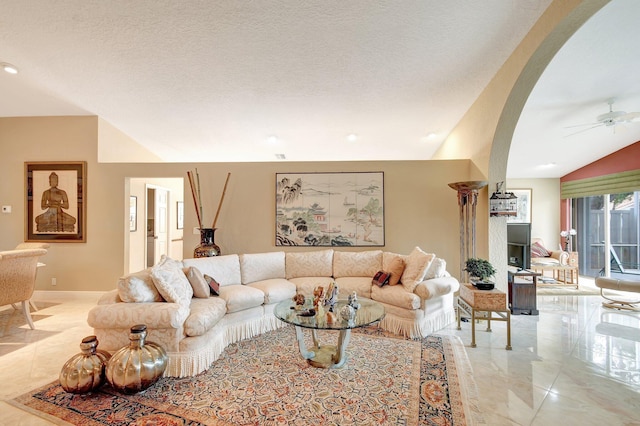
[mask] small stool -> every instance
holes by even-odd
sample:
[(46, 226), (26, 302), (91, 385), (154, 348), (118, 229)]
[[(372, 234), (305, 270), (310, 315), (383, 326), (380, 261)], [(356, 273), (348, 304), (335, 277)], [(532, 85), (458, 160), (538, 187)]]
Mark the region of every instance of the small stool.
[(605, 295), (604, 289), (636, 293), (640, 293), (640, 281), (631, 281), (600, 277), (595, 278), (595, 284), (600, 290), (601, 296), (606, 300), (602, 303), (605, 307), (617, 309), (636, 311), (640, 311), (640, 299), (633, 301), (617, 299), (612, 297), (612, 295)]

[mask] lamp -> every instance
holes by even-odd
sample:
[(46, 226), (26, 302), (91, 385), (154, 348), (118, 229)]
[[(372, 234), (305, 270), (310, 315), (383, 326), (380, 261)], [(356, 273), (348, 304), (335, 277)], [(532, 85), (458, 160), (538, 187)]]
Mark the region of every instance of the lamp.
[(502, 189), (504, 182), (496, 183), (496, 191), (491, 196), (489, 200), (490, 210), (490, 216), (517, 216), (517, 198), (513, 192), (503, 192)]
[(560, 234), (565, 240), (565, 244), (564, 251), (571, 252), (572, 250), (572, 237), (578, 234), (576, 230), (572, 228), (573, 229), (565, 230), (561, 231)]

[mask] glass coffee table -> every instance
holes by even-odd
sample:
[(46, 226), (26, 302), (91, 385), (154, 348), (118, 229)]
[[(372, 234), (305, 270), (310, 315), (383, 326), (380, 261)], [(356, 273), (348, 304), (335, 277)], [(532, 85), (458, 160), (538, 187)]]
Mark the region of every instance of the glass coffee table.
[[(304, 305), (298, 307), (293, 300), (285, 300), (278, 303), (273, 311), (277, 318), (287, 323), (294, 325), (296, 330), (296, 337), (301, 355), (313, 366), (323, 368), (341, 368), (347, 360), (346, 351), (350, 338), (351, 329), (367, 326), (383, 319), (385, 314), (383, 305), (370, 299), (358, 298), (361, 307), (356, 310), (355, 318), (351, 320), (343, 319), (340, 314), (342, 308), (348, 304), (347, 300), (338, 300), (333, 310), (335, 321), (328, 321), (326, 313), (329, 308), (324, 308), (324, 315), (317, 311), (313, 316), (310, 310), (314, 308), (311, 299), (307, 298)], [(334, 330), (339, 331), (337, 346), (327, 345), (320, 345), (317, 334), (317, 330)], [(304, 339), (302, 328), (310, 329), (314, 347), (307, 349)]]

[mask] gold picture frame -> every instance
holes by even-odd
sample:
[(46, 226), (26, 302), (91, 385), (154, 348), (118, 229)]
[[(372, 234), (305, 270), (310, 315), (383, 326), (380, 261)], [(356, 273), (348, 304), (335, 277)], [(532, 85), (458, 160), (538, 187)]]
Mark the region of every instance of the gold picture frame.
[(84, 160), (74, 162), (25, 162), (25, 242), (86, 242), (87, 180), (87, 164)]

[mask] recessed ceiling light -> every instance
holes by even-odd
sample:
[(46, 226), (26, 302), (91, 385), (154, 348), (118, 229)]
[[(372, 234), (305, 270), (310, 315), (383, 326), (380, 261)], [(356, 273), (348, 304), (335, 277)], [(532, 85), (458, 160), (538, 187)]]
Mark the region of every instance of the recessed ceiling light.
[(267, 138), (267, 142), (273, 144), (277, 143), (279, 140), (277, 136), (273, 135), (272, 135)]
[(4, 71), (11, 74), (16, 74), (18, 73), (18, 69), (15, 66), (8, 63), (1, 63), (1, 66)]
[(434, 132), (429, 132), (426, 136), (426, 138), (431, 139), (435, 138), (438, 135)]
[(354, 142), (358, 139), (358, 135), (353, 133), (347, 136), (347, 140), (350, 142)]
[(548, 163), (539, 165), (540, 168), (552, 168), (556, 166), (557, 164), (554, 162), (550, 162)]

